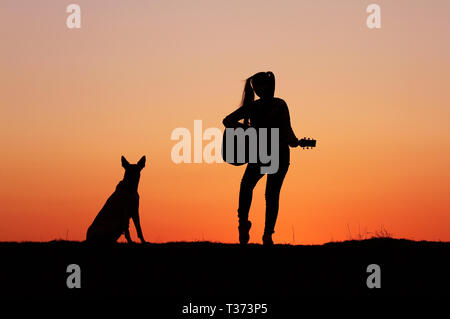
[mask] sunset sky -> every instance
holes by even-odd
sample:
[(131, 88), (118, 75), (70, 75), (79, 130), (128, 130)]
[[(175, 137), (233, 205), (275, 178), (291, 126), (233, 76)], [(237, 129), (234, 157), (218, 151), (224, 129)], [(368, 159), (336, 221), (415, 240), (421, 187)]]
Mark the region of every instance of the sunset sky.
[[(122, 177), (121, 154), (134, 164), (143, 155), (148, 156), (139, 187), (142, 228), (147, 241), (154, 242), (203, 240), (237, 243), (237, 209), (239, 185), (245, 166), (237, 167), (226, 164), (174, 164), (171, 159), (171, 131), (180, 126), (193, 131), (194, 120), (202, 120), (204, 129), (210, 127), (222, 128), (222, 119), (239, 105), (245, 79), (258, 71), (273, 71), (276, 77), (276, 95), (288, 103), (295, 135), (317, 138), (318, 148), (311, 150), (291, 149), (291, 166), (283, 186), (274, 241), (278, 243), (313, 244), (356, 238), (384, 227), (397, 238), (450, 241), (450, 1), (422, 1), (243, 0), (61, 1), (1, 0), (0, 5), (0, 138), (1, 154), (0, 183), (0, 241), (46, 241), (56, 239), (84, 240), (87, 228)], [(253, 223), (250, 242), (261, 242), (264, 224), (264, 179), (256, 186), (250, 216)], [(366, 8), (371, 2), (381, 5), (381, 29), (368, 29)], [(81, 6), (81, 29), (68, 29), (66, 8), (72, 2)], [(133, 225), (132, 238), (137, 239)]]

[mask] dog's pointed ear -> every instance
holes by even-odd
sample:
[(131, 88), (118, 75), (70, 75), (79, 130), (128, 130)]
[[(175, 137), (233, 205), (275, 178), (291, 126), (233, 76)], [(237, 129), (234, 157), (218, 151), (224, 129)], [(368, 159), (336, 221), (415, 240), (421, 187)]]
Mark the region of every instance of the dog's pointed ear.
[(122, 167), (126, 169), (130, 165), (129, 163), (124, 156), (121, 157)]
[(147, 157), (143, 156), (142, 157), (137, 164), (138, 164), (138, 165), (141, 169), (145, 167), (146, 158)]

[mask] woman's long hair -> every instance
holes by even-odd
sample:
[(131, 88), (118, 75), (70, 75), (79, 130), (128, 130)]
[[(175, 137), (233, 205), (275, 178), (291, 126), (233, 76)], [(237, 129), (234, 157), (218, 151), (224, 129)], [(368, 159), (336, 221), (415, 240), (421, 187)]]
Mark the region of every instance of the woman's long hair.
[[(245, 83), (244, 90), (242, 95), (241, 106), (248, 106), (253, 102), (255, 97), (255, 93), (251, 82), (260, 82), (258, 83), (266, 82), (268, 85), (268, 90), (267, 95), (273, 98), (275, 89), (275, 78), (274, 74), (270, 71), (266, 72), (259, 72), (248, 78)], [(249, 126), (249, 118), (244, 118), (244, 124)]]
[[(254, 98), (255, 94), (252, 86), (251, 83), (253, 77), (249, 77), (246, 81), (245, 83), (244, 90), (242, 95), (241, 106), (249, 106), (254, 100)], [(249, 124), (249, 118), (247, 117), (245, 118), (244, 119), (244, 125), (248, 126)]]

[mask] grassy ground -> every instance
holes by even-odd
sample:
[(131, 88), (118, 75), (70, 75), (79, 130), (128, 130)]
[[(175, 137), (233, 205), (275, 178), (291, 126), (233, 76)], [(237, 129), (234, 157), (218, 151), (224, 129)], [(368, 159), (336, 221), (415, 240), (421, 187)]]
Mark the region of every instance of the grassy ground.
[[(350, 241), (313, 246), (292, 245), (278, 245), (268, 248), (257, 245), (242, 247), (238, 245), (203, 242), (136, 245), (118, 244), (107, 247), (97, 247), (78, 242), (57, 241), (41, 243), (0, 243), (1, 296), (60, 297), (97, 297), (141, 295), (157, 297), (190, 297), (271, 298), (295, 298), (299, 296), (332, 295), (384, 295), (449, 294), (450, 280), (450, 243), (432, 242), (421, 242), (384, 238)], [(81, 269), (81, 289), (68, 289), (66, 285), (68, 264), (78, 264)], [(378, 264), (381, 268), (381, 289), (368, 289), (366, 282), (368, 276), (367, 269), (368, 264)]]

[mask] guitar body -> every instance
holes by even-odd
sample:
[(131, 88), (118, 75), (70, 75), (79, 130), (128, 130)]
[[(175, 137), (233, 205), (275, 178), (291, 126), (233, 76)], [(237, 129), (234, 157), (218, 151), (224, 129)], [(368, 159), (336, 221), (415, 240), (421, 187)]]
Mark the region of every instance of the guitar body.
[[(248, 163), (249, 161), (249, 149), (250, 139), (247, 135), (245, 138), (245, 145), (243, 149), (239, 147), (238, 143), (237, 138), (236, 136), (232, 136), (234, 137), (233, 150), (229, 150), (227, 153), (227, 129), (225, 129), (223, 134), (222, 147), (221, 153), (223, 161), (225, 162), (235, 166), (240, 166)], [(244, 159), (243, 163), (242, 161), (238, 162), (238, 156), (241, 152), (245, 153)], [(232, 151), (234, 156), (231, 159), (227, 159), (227, 154), (228, 154)]]

